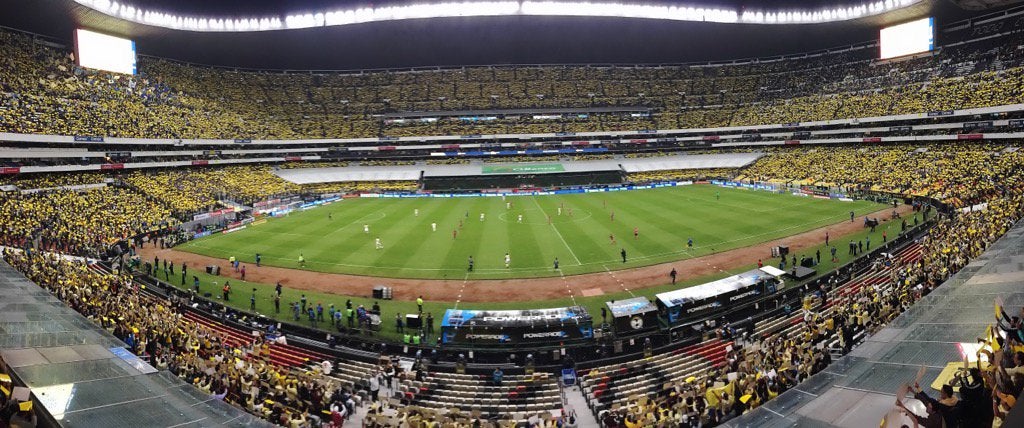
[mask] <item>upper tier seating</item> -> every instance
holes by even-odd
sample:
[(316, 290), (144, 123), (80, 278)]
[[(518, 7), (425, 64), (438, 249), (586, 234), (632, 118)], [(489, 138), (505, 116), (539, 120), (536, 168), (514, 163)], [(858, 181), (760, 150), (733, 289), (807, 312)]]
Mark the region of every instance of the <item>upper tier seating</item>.
[[(4, 30), (0, 35), (0, 132), (164, 138), (244, 138), (277, 139), (600, 131), (683, 128), (801, 122), (1021, 103), (1024, 84), (1019, 36), (986, 40), (942, 49), (936, 55), (897, 63), (875, 63), (872, 48), (806, 58), (728, 66), (612, 67), (551, 66), (537, 67), (485, 67), (434, 71), (300, 74), (292, 73), (247, 72), (182, 64), (160, 59), (141, 58), (137, 76), (116, 75), (79, 69), (69, 58), (69, 52), (35, 42), (27, 35)], [(557, 119), (536, 119), (528, 114), (509, 114), (491, 122), (443, 118), (432, 123), (396, 123), (380, 118), (383, 113), (525, 108), (585, 108), (604, 106), (651, 108), (652, 115), (621, 113), (567, 114)]]

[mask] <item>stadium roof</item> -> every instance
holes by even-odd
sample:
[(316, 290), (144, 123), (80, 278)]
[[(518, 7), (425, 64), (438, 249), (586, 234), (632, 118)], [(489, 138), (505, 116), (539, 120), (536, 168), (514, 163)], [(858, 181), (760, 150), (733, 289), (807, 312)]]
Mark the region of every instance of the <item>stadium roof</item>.
[[(219, 0), (215, 1), (203, 0), (125, 0), (118, 3), (133, 5), (137, 7), (191, 15), (222, 16), (237, 16), (281, 14), (352, 7), (359, 7), (377, 4), (402, 3), (420, 3), (424, 0), (401, 2), (387, 0), (371, 3), (353, 0)], [(859, 6), (870, 0), (675, 0), (655, 0), (642, 2), (646, 4), (674, 4), (684, 3), (695, 7), (733, 9), (816, 9), (830, 7)], [(446, 0), (433, 0), (432, 3), (440, 3)]]
[[(0, 0), (0, 25), (36, 33), (70, 43), (73, 29), (80, 26), (135, 39), (140, 53), (202, 64), (261, 69), (332, 70), (495, 64), (644, 64), (726, 60), (800, 53), (876, 40), (879, 26), (929, 15), (937, 16), (938, 25), (970, 17), (970, 13), (944, 0), (926, 0), (891, 12), (855, 20), (823, 24), (781, 25), (730, 24), (602, 17), (507, 16), (501, 17), (463, 17), (390, 21), (365, 24), (258, 32), (204, 33), (154, 27), (118, 19), (69, 0)], [(247, 16), (279, 10), (296, 10), (308, 4), (267, 0), (210, 2), (197, 1), (143, 0), (135, 4), (162, 10), (164, 6), (184, 14), (218, 14), (244, 7)], [(743, 2), (728, 0), (714, 2), (739, 11), (772, 3), (760, 0)], [(828, 2), (817, 0), (811, 4), (848, 5), (858, 1)], [(308, 5), (335, 4), (320, 0), (312, 0)]]

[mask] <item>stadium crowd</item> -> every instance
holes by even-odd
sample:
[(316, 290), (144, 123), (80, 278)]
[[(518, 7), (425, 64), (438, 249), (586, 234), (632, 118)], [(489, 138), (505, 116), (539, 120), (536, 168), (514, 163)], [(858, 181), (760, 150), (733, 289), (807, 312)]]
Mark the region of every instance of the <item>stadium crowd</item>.
[[(0, 85), (0, 132), (164, 138), (251, 138), (274, 139), (571, 132), (690, 128), (796, 122), (946, 110), (1019, 103), (1024, 80), (1018, 35), (999, 43), (988, 40), (945, 48), (933, 56), (891, 64), (873, 64), (871, 48), (802, 58), (714, 67), (489, 67), (414, 72), (326, 73), (274, 73), (220, 69), (142, 57), (136, 77), (85, 70), (74, 65), (70, 53), (22, 33), (0, 31)], [(511, 115), (485, 121), (443, 117), (435, 122), (398, 122), (381, 118), (388, 112), (536, 108), (585, 108), (608, 106), (624, 108), (624, 112), (552, 115)], [(653, 113), (629, 114), (629, 108), (651, 109)]]
[(104, 183), (106, 179), (115, 176), (102, 172), (81, 172), (83, 173), (60, 174), (39, 174), (27, 175), (23, 174), (0, 176), (0, 185), (9, 185), (17, 187), (20, 190), (29, 190), (50, 189), (60, 187), (88, 185)]
[(140, 194), (129, 190), (115, 187), (102, 187), (83, 191), (57, 190), (23, 194), (18, 192), (0, 192), (0, 240), (6, 245), (18, 247), (32, 246), (36, 248), (64, 253), (97, 257), (104, 253), (110, 245), (120, 240), (177, 223), (170, 216), (170, 211)]
[(171, 208), (178, 217), (215, 208), (218, 199), (227, 198), (245, 204), (250, 204), (273, 196), (300, 192), (300, 186), (286, 181), (271, 173), (271, 167), (263, 165), (255, 166), (248, 165), (217, 168), (198, 168), (132, 172), (123, 179), (125, 183)]
[(733, 176), (737, 173), (737, 169), (721, 168), (710, 168), (706, 169), (670, 170), (653, 171), (630, 173), (626, 177), (626, 182), (640, 184), (667, 181), (700, 180), (705, 180), (719, 178), (729, 178)]
[[(651, 426), (713, 426), (756, 408), (828, 366), (832, 359), (830, 348), (835, 347), (847, 353), (853, 345), (857, 334), (873, 334), (976, 257), (1024, 216), (1024, 187), (1018, 182), (989, 201), (986, 209), (963, 212), (957, 215), (940, 215), (936, 224), (921, 241), (923, 253), (920, 261), (903, 263), (886, 254), (879, 256), (872, 268), (888, 273), (888, 280), (881, 284), (861, 287), (852, 293), (829, 293), (834, 284), (824, 284), (805, 300), (800, 327), (795, 330), (744, 336), (732, 342), (723, 364), (712, 368), (700, 376), (670, 380), (671, 384), (651, 396), (642, 396), (616, 409), (604, 410), (599, 416), (602, 425), (609, 428)], [(1008, 349), (1002, 353), (987, 351), (990, 364), (984, 373), (974, 375), (984, 391), (982, 402), (956, 406), (957, 396), (943, 388), (944, 405), (926, 399), (918, 387), (916, 396), (928, 402), (928, 414), (917, 417), (921, 426), (946, 426), (1000, 426), (1001, 420), (1024, 387), (1020, 377), (1007, 376), (1007, 372), (1016, 374), (1024, 370), (1024, 354), (1011, 358), (1003, 354), (1024, 350), (1024, 339), (1018, 323), (1005, 314), (1001, 324), (1006, 332), (1005, 337), (989, 336), (985, 343), (991, 350)], [(607, 384), (612, 376), (649, 370), (644, 364), (592, 370), (587, 376)], [(724, 338), (731, 338), (727, 328), (722, 330)], [(594, 398), (600, 398), (602, 390), (597, 388)]]
[(929, 196), (958, 208), (979, 203), (1018, 183), (1023, 157), (1014, 148), (1014, 143), (975, 143), (960, 143), (870, 146), (860, 146), (774, 149), (736, 177), (737, 181), (756, 181), (813, 186), (836, 187), (848, 192), (870, 191), (913, 196)]
[[(849, 349), (857, 332), (874, 332), (981, 253), (1024, 214), (1020, 155), (992, 143), (931, 146), (887, 146), (867, 149), (842, 147), (775, 150), (742, 172), (741, 178), (805, 184), (815, 184), (938, 197), (956, 208), (968, 208), (956, 215), (940, 215), (935, 225), (920, 243), (924, 253), (920, 262), (886, 267), (887, 260), (881, 258), (876, 269), (888, 269), (889, 281), (882, 286), (861, 288), (838, 304), (827, 305), (828, 285), (819, 291), (816, 303), (807, 307), (799, 332), (751, 337), (735, 342), (726, 364), (692, 380), (674, 379), (672, 388), (599, 416), (606, 426), (654, 426), (681, 423), (711, 425), (754, 408), (824, 368), (831, 359), (830, 346)], [(261, 343), (232, 347), (218, 342), (216, 334), (174, 316), (172, 303), (150, 304), (124, 277), (94, 272), (75, 262), (51, 259), (34, 250), (31, 255), (9, 252), (4, 255), (15, 266), (116, 333), (156, 362), (218, 396), (225, 396), (241, 406), (283, 424), (302, 424), (303, 418), (312, 418), (352, 391), (340, 390), (325, 378), (305, 373), (293, 373), (260, 360)], [(36, 248), (89, 255), (105, 244), (170, 220), (171, 211), (153, 200), (184, 208), (183, 202), (169, 203), (172, 197), (201, 198), (191, 193), (202, 183), (174, 189), (175, 177), (192, 180), (178, 171), (128, 175), (149, 198), (133, 189), (106, 187), (79, 192), (60, 190), (25, 194), (6, 192), (0, 200), (5, 242), (20, 247), (27, 246), (26, 237), (39, 236)], [(223, 171), (239, 178), (223, 179), (227, 190), (241, 192), (248, 185), (263, 187), (258, 176), (272, 176), (266, 168), (241, 167)], [(309, 391), (320, 399), (313, 406), (289, 396), (290, 389)], [(676, 176), (669, 175), (635, 176), (639, 179), (658, 180)], [(994, 388), (1005, 392), (1016, 386), (1004, 382)], [(221, 172), (202, 170), (211, 181)], [(270, 387), (252, 389), (259, 379)], [(695, 172), (705, 176), (718, 171)], [(232, 359), (240, 353), (250, 358)]]
[(4, 260), (62, 300), (70, 307), (93, 321), (126, 343), (130, 351), (146, 359), (159, 369), (169, 371), (212, 397), (235, 405), (278, 425), (299, 428), (350, 417), (358, 400), (352, 388), (322, 374), (330, 371), (329, 365), (314, 366), (312, 370), (284, 367), (270, 360), (270, 338), (255, 335), (249, 343), (239, 343), (224, 334), (185, 317), (183, 307), (191, 302), (175, 297), (161, 299), (143, 292), (128, 274), (106, 273), (89, 267), (84, 261), (73, 260), (36, 251), (30, 252), (6, 249), (3, 254)]
[[(872, 65), (863, 52), (831, 54), (813, 58), (721, 67), (519, 67), (349, 74), (276, 74), (217, 69), (144, 58), (138, 77), (91, 72), (75, 67), (65, 51), (45, 45), (26, 35), (0, 30), (0, 132), (178, 138), (285, 138), (582, 131), (768, 124), (944, 110), (1017, 103), (1024, 99), (1024, 70), (1016, 39), (993, 51), (982, 42), (951, 48), (934, 56), (890, 65)], [(246, 344), (232, 344), (219, 333), (183, 317), (180, 299), (162, 300), (142, 293), (127, 275), (102, 273), (80, 262), (49, 256), (44, 251), (99, 257), (112, 242), (178, 223), (174, 218), (213, 208), (221, 197), (249, 203), (281, 194), (418, 189), (416, 181), (337, 183), (298, 187), (277, 177), (267, 165), (104, 174), (94, 173), (3, 179), (23, 190), (98, 183), (112, 177), (121, 184), (79, 191), (0, 192), (0, 243), (32, 251), (4, 250), (4, 260), (127, 343), (133, 351), (211, 394), (279, 424), (297, 427), (318, 422), (325, 413), (343, 418), (352, 412), (355, 392), (318, 373), (280, 367), (268, 359), (270, 344), (261, 336)], [(697, 377), (671, 380), (669, 388), (598, 415), (604, 427), (711, 426), (754, 409), (826, 367), (831, 360), (830, 346), (849, 351), (857, 334), (874, 332), (976, 257), (1024, 215), (1024, 159), (1011, 143), (962, 143), (773, 149), (734, 179), (935, 198), (955, 210), (940, 215), (921, 242), (922, 259), (905, 264), (881, 255), (874, 268), (888, 273), (888, 282), (837, 296), (826, 283), (807, 300), (798, 330), (747, 336), (734, 341), (724, 364)], [(988, 341), (991, 365), (975, 378), (989, 394), (991, 412), (953, 411), (957, 399), (943, 389), (941, 400), (927, 400), (931, 413), (919, 423), (933, 427), (937, 417), (948, 426), (997, 426), (1009, 397), (1021, 394), (1024, 365), (1021, 349), (1020, 321), (1001, 326), (1012, 335)], [(584, 108), (594, 106), (649, 106), (657, 111), (650, 117), (609, 114), (546, 120), (507, 118), (491, 123), (445, 120), (430, 124), (392, 125), (375, 117), (384, 112), (508, 108)], [(637, 182), (733, 176), (732, 170), (690, 170), (630, 174), (626, 179)], [(437, 423), (409, 410), (401, 419), (434, 427)], [(359, 165), (407, 165), (417, 161), (366, 160)], [(555, 157), (502, 158), (501, 162), (559, 160)], [(596, 379), (613, 374), (596, 370), (587, 375)], [(643, 370), (643, 364), (621, 370)]]

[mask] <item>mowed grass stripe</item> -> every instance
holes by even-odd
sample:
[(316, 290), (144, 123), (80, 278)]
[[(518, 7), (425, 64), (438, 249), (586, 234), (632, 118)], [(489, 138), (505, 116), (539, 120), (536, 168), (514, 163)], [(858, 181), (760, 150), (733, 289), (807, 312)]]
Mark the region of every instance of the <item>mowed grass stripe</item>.
[[(593, 212), (588, 205), (580, 203), (582, 199), (565, 197), (564, 201), (566, 207), (561, 216), (557, 215), (557, 209), (563, 201), (556, 199), (544, 199), (537, 201), (549, 211), (554, 212), (553, 224), (572, 249), (573, 254), (585, 266), (606, 261), (609, 257), (609, 251), (604, 247), (608, 245), (607, 237), (608, 231), (596, 218), (601, 215), (600, 212)], [(573, 272), (581, 272), (577, 267), (565, 266)], [(563, 250), (559, 248), (559, 253), (569, 253), (568, 249)], [(569, 208), (573, 210), (573, 216), (569, 216)], [(566, 246), (559, 241), (560, 247)], [(554, 217), (561, 217), (555, 221)], [(553, 229), (550, 234), (555, 234)]]
[[(339, 204), (332, 204), (321, 209), (292, 214), (273, 222), (268, 222), (266, 230), (276, 233), (282, 233), (283, 239), (262, 242), (255, 250), (252, 245), (246, 248), (262, 254), (264, 261), (275, 265), (282, 264), (287, 267), (298, 267), (298, 258), (301, 253), (307, 259), (307, 267), (312, 267), (322, 260), (326, 262), (333, 261), (329, 259), (321, 259), (324, 250), (331, 247), (330, 243), (321, 241), (325, 236), (337, 234), (337, 225), (348, 224), (368, 214), (361, 210), (343, 210)], [(247, 230), (240, 234), (239, 238), (252, 233)], [(265, 225), (251, 227), (256, 232)], [(317, 266), (322, 269), (329, 269), (330, 265)], [(306, 231), (309, 233), (296, 233), (299, 231)]]
[[(539, 231), (537, 235), (545, 238), (549, 241), (557, 241), (546, 246), (553, 262), (556, 257), (560, 260), (560, 269), (566, 269), (561, 266), (581, 265), (582, 261), (562, 234), (558, 227), (563, 221), (567, 213), (559, 213), (559, 209), (564, 203), (563, 199), (559, 198), (537, 198), (532, 198), (535, 206), (540, 210), (539, 216), (544, 223), (543, 229)], [(555, 238), (551, 238), (553, 234)]]
[[(442, 266), (447, 266), (450, 270), (449, 278), (457, 278), (459, 270), (464, 271), (468, 274), (468, 257), (478, 253), (482, 241), (478, 239), (472, 239), (467, 231), (466, 226), (469, 221), (468, 213), (475, 207), (476, 198), (462, 198), (452, 204), (454, 217), (450, 223), (446, 223), (445, 238), (451, 240), (451, 244), (446, 251), (437, 255), (444, 254)], [(452, 229), (458, 233), (452, 239)], [(459, 221), (462, 222), (463, 227), (459, 229)]]
[[(659, 213), (654, 209), (645, 209), (641, 207), (645, 204), (643, 197), (633, 201), (622, 201), (614, 200), (607, 205), (598, 200), (580, 200), (592, 210), (598, 210), (602, 213), (599, 222), (605, 225), (606, 231), (604, 240), (611, 252), (602, 262), (608, 262), (621, 261), (621, 250), (624, 245), (630, 257), (637, 257), (649, 254), (658, 254), (672, 250), (673, 233), (665, 224), (675, 224), (675, 220)], [(642, 235), (646, 239), (635, 240), (633, 236), (634, 227), (639, 228)], [(618, 245), (611, 245), (608, 235), (614, 234)], [(651, 239), (647, 239), (644, 229), (649, 232)], [(611, 220), (611, 214), (614, 210), (615, 220)]]
[[(352, 209), (344, 210), (343, 203), (327, 207), (334, 218), (330, 220), (324, 215), (310, 219), (317, 224), (324, 222), (329, 223), (324, 227), (318, 228), (318, 236), (310, 238), (307, 243), (309, 250), (303, 254), (307, 261), (307, 267), (316, 270), (331, 269), (341, 263), (352, 263), (363, 264), (371, 261), (358, 259), (358, 255), (373, 251), (373, 240), (381, 229), (386, 229), (386, 225), (394, 216), (394, 212), (398, 207), (393, 205), (371, 204), (367, 206), (365, 211)], [(363, 225), (370, 225), (370, 234), (363, 232)], [(342, 210), (347, 214), (339, 218), (337, 210)]]
[(403, 264), (397, 265), (408, 268), (407, 272), (399, 271), (399, 275), (405, 275), (418, 269), (428, 269), (437, 265), (437, 260), (430, 256), (440, 254), (436, 248), (449, 243), (441, 243), (438, 235), (444, 233), (439, 230), (433, 232), (430, 224), (439, 222), (450, 214), (453, 206), (446, 204), (421, 204), (419, 217), (415, 215), (415, 207), (396, 214), (396, 224), (389, 228), (384, 235), (387, 239), (384, 243), (385, 249), (379, 251), (372, 265), (394, 265), (393, 260), (404, 260)]
[[(509, 237), (510, 247), (515, 249), (512, 261), (512, 266), (517, 268), (521, 266), (532, 268), (542, 267), (550, 262), (543, 250), (540, 245), (550, 248), (549, 240), (542, 237), (536, 233), (537, 225), (530, 224), (530, 220), (542, 214), (535, 210), (521, 211), (524, 216), (524, 223), (518, 223), (518, 215), (521, 208), (517, 207), (515, 215), (516, 219), (506, 218), (506, 230)], [(519, 207), (536, 207), (535, 197), (527, 197), (530, 201), (522, 200)], [(512, 217), (513, 213), (509, 213), (508, 217)]]
[[(868, 202), (840, 202), (764, 192), (701, 186), (553, 196), (530, 196), (471, 198), (366, 199), (349, 200), (279, 218), (230, 234), (213, 236), (182, 245), (181, 249), (224, 259), (232, 255), (247, 261), (260, 251), (266, 264), (294, 268), (300, 251), (306, 256), (308, 270), (392, 277), (452, 279), (465, 277), (466, 257), (474, 255), (477, 270), (469, 277), (475, 279), (557, 276), (550, 263), (558, 256), (565, 274), (601, 272), (606, 264), (615, 269), (678, 260), (778, 239), (846, 219), (851, 209), (860, 217), (884, 206)], [(506, 250), (512, 254), (512, 269), (505, 270), (503, 260)], [(380, 235), (386, 249), (375, 251), (372, 239)], [(557, 215), (559, 205), (572, 209), (575, 216)], [(450, 238), (460, 219), (465, 223), (456, 240)], [(687, 252), (685, 239), (694, 237), (696, 249)], [(630, 261), (623, 265), (618, 252), (625, 247)], [(641, 239), (633, 240), (633, 227), (639, 227)], [(370, 224), (371, 234), (362, 233), (362, 223)], [(430, 222), (438, 223), (438, 232), (430, 232)], [(615, 234), (617, 245), (610, 244), (608, 234)], [(515, 222), (519, 213), (524, 215), (524, 224)], [(617, 214), (613, 223), (608, 216), (610, 209)], [(486, 221), (479, 222), (479, 213), (486, 212)], [(580, 259), (582, 266), (577, 266), (571, 253)], [(546, 224), (549, 214), (554, 225)], [(420, 217), (412, 214), (419, 207)]]
[[(678, 220), (673, 217), (672, 212), (663, 205), (657, 205), (641, 198), (625, 206), (625, 209), (616, 211), (616, 223), (621, 229), (616, 233), (624, 239), (638, 242), (644, 249), (644, 253), (663, 253), (679, 249), (678, 232), (674, 226)], [(634, 239), (633, 229), (638, 228), (640, 239)]]

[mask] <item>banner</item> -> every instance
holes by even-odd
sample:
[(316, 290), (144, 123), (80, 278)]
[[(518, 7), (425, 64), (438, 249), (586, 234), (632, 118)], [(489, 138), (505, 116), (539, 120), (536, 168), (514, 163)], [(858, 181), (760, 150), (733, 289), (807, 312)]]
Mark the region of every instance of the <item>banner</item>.
[[(229, 225), (229, 228), (221, 232), (222, 234), (226, 234), (234, 232), (245, 229), (247, 227), (246, 225), (242, 225), (236, 226)], [(237, 224), (241, 224), (239, 223), (234, 223)]]
[(976, 128), (992, 127), (994, 122), (992, 121), (980, 121), (978, 122), (966, 122), (962, 124), (963, 129), (968, 130)]
[(529, 173), (543, 173), (564, 172), (564, 166), (561, 164), (526, 164), (522, 165), (486, 165), (481, 167), (481, 174), (506, 174)]
[(193, 216), (193, 221), (197, 221), (202, 220), (235, 212), (234, 209), (226, 208), (228, 209), (222, 209), (209, 212), (205, 213), (198, 213)]
[(593, 337), (592, 319), (583, 307), (573, 307), (527, 310), (506, 310), (502, 311), (447, 309), (441, 322), (442, 343), (507, 344), (560, 341), (578, 339), (588, 339)]
[(259, 201), (252, 204), (253, 209), (254, 208), (260, 208), (271, 205), (276, 205), (280, 203), (282, 199), (276, 198), (275, 199), (271, 199), (263, 201)]
[(58, 189), (76, 191), (80, 191), (92, 189), (102, 188), (107, 186), (107, 183), (99, 183), (80, 185), (73, 185), (52, 187), (46, 188), (26, 189), (22, 189), (19, 191), (23, 194), (30, 194), (48, 191)]
[(761, 190), (774, 191), (778, 189), (775, 185), (766, 183), (749, 183), (729, 181), (715, 180), (710, 181), (711, 184), (726, 187), (743, 188), (748, 189)]
[(76, 142), (104, 142), (104, 137), (100, 136), (74, 136), (73, 139)]
[(330, 203), (342, 199), (336, 196), (335, 197), (325, 198), (326, 199), (317, 200), (306, 203), (300, 205), (299, 208), (303, 210)]

